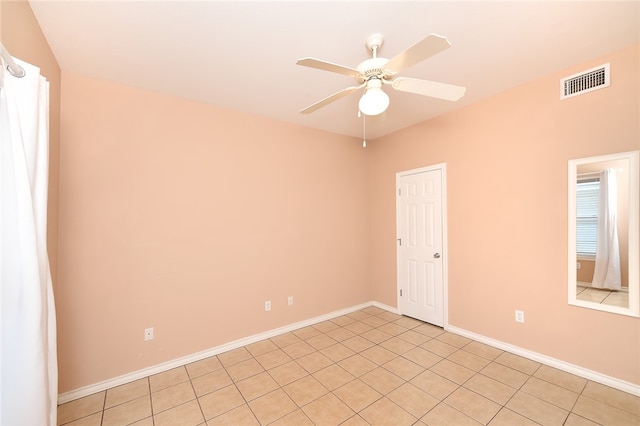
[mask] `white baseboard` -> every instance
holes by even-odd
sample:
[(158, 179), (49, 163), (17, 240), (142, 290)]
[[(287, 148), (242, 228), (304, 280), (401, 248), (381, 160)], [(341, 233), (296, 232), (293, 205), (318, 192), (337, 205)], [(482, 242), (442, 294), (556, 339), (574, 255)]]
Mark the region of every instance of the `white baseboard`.
[[(61, 404), (137, 380), (216, 355), (269, 338), (341, 316), (372, 306), (394, 313), (398, 313), (398, 309), (375, 301), (364, 303), (275, 329), (231, 342), (193, 354), (146, 368), (111, 379), (64, 393), (59, 395), (57, 404)], [(640, 397), (640, 385), (635, 384), (618, 379), (553, 358), (456, 327), (447, 324), (444, 328), (445, 330), (477, 341), (547, 365)]]
[(398, 314), (398, 309), (394, 307), (380, 303), (376, 301), (371, 301), (370, 304), (371, 305), (390, 312), (396, 314)]
[(640, 385), (629, 382), (619, 379), (557, 359), (506, 343), (463, 329), (454, 326), (446, 325), (445, 330), (497, 348), (541, 363), (604, 385), (629, 393), (633, 395), (640, 396)]
[(360, 310), (371, 306), (375, 306), (388, 311), (396, 312), (396, 309), (377, 302), (369, 302), (354, 306), (302, 321), (234, 341), (183, 357), (149, 367), (111, 379), (60, 394), (58, 398), (58, 404), (61, 404), (137, 380), (197, 361), (269, 338), (328, 320)]

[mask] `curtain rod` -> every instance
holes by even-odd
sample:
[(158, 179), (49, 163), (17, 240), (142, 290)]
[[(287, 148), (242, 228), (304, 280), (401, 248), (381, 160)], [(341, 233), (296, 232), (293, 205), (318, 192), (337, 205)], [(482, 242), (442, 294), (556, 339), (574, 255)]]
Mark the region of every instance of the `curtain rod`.
[(3, 45), (0, 42), (0, 55), (6, 64), (6, 68), (12, 75), (16, 77), (21, 78), (25, 76), (25, 70), (14, 61), (12, 57)]

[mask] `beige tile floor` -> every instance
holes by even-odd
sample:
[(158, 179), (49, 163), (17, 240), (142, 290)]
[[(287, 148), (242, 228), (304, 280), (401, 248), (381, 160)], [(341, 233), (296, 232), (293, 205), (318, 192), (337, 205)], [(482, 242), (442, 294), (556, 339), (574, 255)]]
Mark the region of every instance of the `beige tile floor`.
[(581, 285), (579, 284), (577, 288), (577, 299), (592, 302), (614, 306), (627, 308), (629, 305), (629, 295), (627, 291), (613, 291), (606, 289), (591, 288), (590, 285)]
[(455, 425), (640, 425), (640, 398), (460, 336), (410, 318), (396, 315), (375, 307), (370, 307), (359, 311), (284, 334), (60, 405), (58, 409), (58, 424), (78, 426), (119, 425), (159, 426), (220, 425)]

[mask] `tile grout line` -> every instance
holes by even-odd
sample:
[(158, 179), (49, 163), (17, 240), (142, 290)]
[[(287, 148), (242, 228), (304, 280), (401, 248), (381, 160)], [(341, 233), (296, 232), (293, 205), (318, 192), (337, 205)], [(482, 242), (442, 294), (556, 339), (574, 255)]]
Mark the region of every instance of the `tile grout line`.
[[(499, 355), (486, 357), (470, 350), (469, 345), (475, 341), (469, 338), (463, 345), (455, 344), (449, 333), (440, 328), (441, 332), (434, 336), (414, 330), (426, 324), (412, 319), (408, 321), (407, 317), (398, 316), (394, 319), (381, 318), (387, 312), (379, 311), (373, 315), (363, 310), (341, 316), (339, 321), (328, 320), (336, 327), (319, 329), (316, 324), (286, 333), (296, 337), (297, 341), (281, 346), (275, 343), (272, 338), (266, 339), (273, 344), (273, 348), (257, 355), (247, 349), (248, 344), (242, 347), (249, 354), (249, 358), (227, 365), (220, 362), (220, 367), (228, 377), (236, 390), (241, 396), (245, 406), (250, 410), (254, 419), (260, 423), (256, 414), (249, 404), (253, 401), (279, 389), (294, 403), (295, 409), (269, 422), (276, 422), (299, 410), (309, 421), (314, 422), (303, 409), (303, 408), (327, 395), (331, 395), (348, 407), (352, 414), (345, 421), (357, 417), (364, 420), (361, 414), (365, 410), (385, 398), (395, 406), (407, 413), (415, 420), (415, 416), (389, 397), (390, 394), (405, 384), (411, 384), (416, 377), (428, 371), (439, 377), (455, 384), (455, 388), (441, 399), (426, 392), (431, 396), (436, 398), (437, 403), (414, 422), (420, 422), (425, 416), (439, 405), (443, 404), (468, 418), (475, 419), (465, 412), (460, 410), (445, 402), (450, 395), (462, 388), (498, 405), (499, 409), (492, 417), (490, 421), (494, 419), (502, 410), (506, 410), (528, 419), (534, 421), (526, 415), (507, 407), (510, 401), (520, 392), (551, 406), (567, 412), (563, 422), (566, 422), (572, 414), (584, 419), (573, 411), (581, 397), (590, 398), (606, 406), (640, 419), (634, 412), (630, 412), (618, 405), (612, 405), (605, 399), (595, 399), (584, 395), (591, 381), (587, 379), (582, 386), (580, 392), (575, 392), (571, 389), (548, 379), (552, 376), (542, 377), (535, 376), (541, 370), (545, 364), (539, 362), (534, 370), (530, 373), (515, 368), (507, 362), (512, 360), (499, 358), (504, 354), (514, 355), (516, 361), (522, 357), (500, 349)], [(400, 379), (400, 384), (383, 393), (372, 387), (380, 396), (357, 411), (335, 393), (335, 391), (357, 380), (371, 387), (367, 382), (363, 381), (361, 377), (369, 373), (357, 375), (341, 366), (339, 363), (357, 355), (363, 357), (375, 365), (373, 370), (380, 369)], [(347, 382), (341, 384), (334, 389), (329, 389), (321, 381), (320, 383), (328, 392), (318, 397), (300, 406), (284, 388), (289, 385), (308, 377), (318, 380), (314, 375), (318, 372), (331, 367), (337, 367), (343, 369), (349, 374), (350, 378)], [(579, 395), (571, 405), (570, 409), (566, 409), (554, 403), (540, 398), (524, 390), (526, 384), (531, 382), (534, 377), (544, 383)], [(483, 394), (466, 386), (473, 378), (482, 376), (514, 390), (513, 394), (503, 403), (498, 402)], [(277, 384), (276, 388), (249, 401), (240, 390), (238, 383), (262, 373), (264, 372)], [(483, 372), (485, 368), (492, 364), (495, 364), (518, 373), (525, 375), (526, 379), (516, 388)], [(304, 371), (305, 375), (281, 386), (271, 371), (292, 361), (296, 366)], [(471, 375), (459, 384), (443, 374), (445, 371), (435, 371), (431, 368), (446, 360), (453, 365), (469, 370)], [(237, 380), (233, 379), (229, 373), (228, 368), (250, 359), (259, 365), (262, 371)], [(406, 375), (400, 376), (390, 369), (389, 362), (399, 359), (415, 364), (421, 368), (421, 372), (406, 379)], [(268, 369), (259, 362), (256, 357), (277, 351), (282, 351), (290, 360)], [(420, 363), (414, 361), (406, 356), (410, 352), (419, 348), (438, 358), (437, 362), (427, 367)], [(329, 359), (331, 363), (319, 369), (312, 371), (315, 367), (310, 364), (307, 370), (299, 361), (304, 357), (313, 354), (318, 354)], [(302, 341), (311, 348), (311, 352), (295, 358), (288, 354), (284, 349)], [(179, 367), (185, 369), (186, 374), (198, 405), (201, 414), (205, 425), (207, 422), (200, 399), (209, 393), (198, 396), (193, 380), (187, 368), (187, 364)], [(458, 357), (451, 359), (454, 354), (468, 355), (488, 362), (477, 370), (464, 364), (465, 359)], [(342, 359), (339, 354), (334, 358), (326, 355), (321, 351), (336, 345), (341, 345), (352, 353)], [(426, 348), (422, 346), (433, 341), (452, 347), (453, 351), (444, 356), (436, 352), (432, 352), (433, 348)], [(374, 361), (363, 353), (375, 348), (379, 350), (386, 351), (394, 356), (388, 360), (379, 357)], [(151, 423), (155, 425), (155, 414), (153, 410), (153, 402), (150, 376), (145, 378), (151, 410)], [(428, 339), (418, 344), (416, 340), (404, 339), (400, 336), (413, 331)], [(368, 342), (373, 346), (359, 346), (353, 347), (343, 343), (357, 337)], [(377, 342), (372, 340), (375, 336), (365, 337), (366, 333), (376, 330), (389, 336)], [(354, 336), (337, 339), (328, 334), (337, 330), (349, 331)], [(108, 389), (104, 393), (99, 424), (104, 424)], [(326, 346), (320, 343), (321, 339), (316, 339), (317, 347), (308, 341), (316, 337), (331, 339), (332, 343)], [(216, 414), (211, 420), (228, 413), (236, 408)], [(403, 351), (402, 344), (406, 344), (410, 349)], [(382, 321), (375, 325), (374, 318), (378, 318)], [(165, 410), (175, 409), (176, 405)], [(388, 329), (395, 329), (389, 334)], [(386, 348), (391, 345), (393, 350)], [(218, 358), (221, 354), (212, 356)], [(204, 374), (209, 374), (216, 369)], [(383, 327), (393, 325), (393, 327)], [(172, 384), (168, 388), (176, 385)]]
[[(194, 393), (195, 400), (198, 405), (199, 410), (205, 425), (206, 425), (207, 420), (202, 407), (200, 403), (200, 400), (196, 391), (195, 387), (193, 383), (193, 378), (189, 372), (185, 364), (185, 368), (188, 378), (189, 376), (189, 382)], [(155, 416), (152, 411), (153, 422), (154, 426), (155, 426)]]

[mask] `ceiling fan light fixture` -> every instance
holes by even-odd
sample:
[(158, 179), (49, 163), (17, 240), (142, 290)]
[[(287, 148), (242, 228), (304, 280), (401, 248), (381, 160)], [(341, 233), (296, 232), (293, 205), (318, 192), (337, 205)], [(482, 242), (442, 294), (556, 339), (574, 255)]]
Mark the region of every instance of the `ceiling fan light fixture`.
[(398, 73), (452, 46), (445, 37), (435, 34), (430, 34), (410, 47), (388, 59), (377, 55), (384, 40), (382, 34), (374, 34), (367, 39), (366, 48), (372, 52), (372, 57), (363, 61), (355, 68), (348, 67), (309, 57), (299, 59), (296, 64), (349, 76), (355, 80), (356, 85), (348, 87), (325, 98), (300, 111), (303, 114), (309, 114), (363, 88), (365, 90), (359, 101), (359, 113), (372, 116), (378, 115), (387, 110), (390, 101), (388, 96), (382, 89), (383, 84), (389, 85), (395, 90), (451, 101), (458, 101), (465, 93), (465, 87), (426, 80), (404, 77), (397, 77)]
[(389, 104), (389, 97), (382, 89), (382, 83), (378, 78), (368, 80), (366, 90), (359, 102), (359, 110), (366, 115), (376, 115), (380, 114), (386, 110)]

